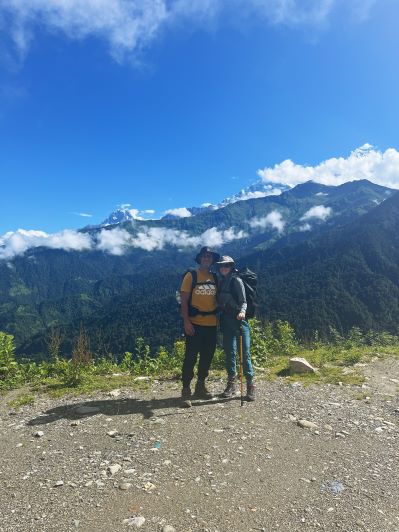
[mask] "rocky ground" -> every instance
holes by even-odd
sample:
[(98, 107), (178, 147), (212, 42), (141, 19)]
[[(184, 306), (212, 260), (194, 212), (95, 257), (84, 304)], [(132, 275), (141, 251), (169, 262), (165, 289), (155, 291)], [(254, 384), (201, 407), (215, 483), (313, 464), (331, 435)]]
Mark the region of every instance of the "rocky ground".
[[(328, 385), (305, 387), (280, 380), (272, 383), (258, 382), (258, 401), (240, 407), (240, 400), (194, 401), (191, 409), (180, 408), (178, 383), (152, 383), (148, 392), (123, 390), (88, 397), (53, 399), (41, 397), (32, 405), (13, 412), (7, 404), (10, 396), (1, 397), (0, 422), (0, 531), (116, 531), (133, 530), (173, 532), (206, 531), (210, 532), (339, 530), (344, 531), (399, 531), (399, 403), (398, 398), (399, 360), (385, 360), (361, 367), (368, 379), (366, 387)], [(212, 391), (221, 392), (222, 382), (211, 381)]]

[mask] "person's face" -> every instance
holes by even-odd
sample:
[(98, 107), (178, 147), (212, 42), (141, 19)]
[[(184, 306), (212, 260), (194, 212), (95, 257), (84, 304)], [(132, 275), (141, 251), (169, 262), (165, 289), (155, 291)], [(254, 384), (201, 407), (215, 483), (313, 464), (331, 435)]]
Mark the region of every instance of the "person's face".
[(225, 266), (220, 266), (219, 270), (222, 276), (228, 276), (232, 269), (232, 266), (230, 265), (223, 265)]
[(207, 252), (201, 255), (201, 267), (206, 268), (210, 268), (210, 267), (213, 263), (213, 255), (210, 253)]

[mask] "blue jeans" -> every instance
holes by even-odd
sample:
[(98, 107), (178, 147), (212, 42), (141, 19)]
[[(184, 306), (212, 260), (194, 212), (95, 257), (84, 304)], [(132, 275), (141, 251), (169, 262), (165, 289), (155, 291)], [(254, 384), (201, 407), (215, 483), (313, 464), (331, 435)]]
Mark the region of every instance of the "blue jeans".
[(232, 378), (236, 376), (236, 365), (237, 349), (239, 345), (240, 337), (240, 326), (242, 323), (242, 340), (243, 362), (243, 372), (247, 380), (248, 381), (252, 381), (254, 374), (250, 356), (250, 330), (248, 322), (244, 320), (241, 321), (226, 314), (222, 314), (221, 321), (221, 330), (223, 334), (223, 347), (225, 354), (225, 360), (226, 370), (229, 378)]

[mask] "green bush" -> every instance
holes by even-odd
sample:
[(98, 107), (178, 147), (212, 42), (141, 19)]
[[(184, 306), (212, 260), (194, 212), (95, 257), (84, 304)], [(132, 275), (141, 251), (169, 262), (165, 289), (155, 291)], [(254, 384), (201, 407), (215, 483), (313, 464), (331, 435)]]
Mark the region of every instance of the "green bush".
[(13, 336), (0, 331), (0, 386), (5, 388), (14, 386), (18, 383), (19, 377), (18, 365), (15, 359), (14, 353), (15, 349)]
[(264, 326), (258, 319), (254, 318), (249, 321), (251, 329), (251, 358), (254, 365), (263, 367), (266, 366), (267, 359), (274, 350), (274, 342), (271, 324), (267, 322)]
[(276, 342), (277, 354), (288, 356), (294, 355), (298, 350), (299, 346), (295, 337), (295, 333), (293, 327), (289, 323), (278, 320), (275, 324), (275, 332), (274, 337)]
[[(123, 372), (141, 376), (167, 377), (180, 375), (185, 353), (185, 340), (177, 339), (171, 351), (161, 346), (153, 356), (144, 338), (137, 338), (133, 352), (126, 352), (120, 364), (109, 352), (93, 362), (90, 351), (89, 339), (82, 327), (75, 343), (71, 361), (59, 356), (54, 348), (51, 360), (37, 363), (27, 359), (15, 360), (13, 336), (0, 331), (0, 388), (7, 389), (20, 386), (24, 384), (76, 387), (86, 384), (95, 387), (98, 377)], [(287, 368), (287, 357), (297, 354), (304, 356), (316, 367), (327, 370), (334, 366), (350, 366), (371, 354), (382, 353), (399, 354), (399, 334), (370, 331), (364, 334), (359, 328), (353, 328), (344, 338), (336, 330), (330, 329), (328, 342), (323, 342), (316, 334), (310, 348), (298, 344), (293, 329), (288, 322), (280, 321), (263, 323), (254, 318), (250, 322), (251, 330), (251, 355), (254, 366), (268, 368), (270, 374), (278, 374), (280, 370)], [(213, 370), (225, 370), (224, 350), (217, 346), (212, 365)]]
[(94, 370), (97, 375), (105, 375), (115, 373), (119, 371), (120, 371), (120, 367), (118, 365), (111, 357), (107, 356), (106, 357), (102, 357), (98, 359), (95, 363)]

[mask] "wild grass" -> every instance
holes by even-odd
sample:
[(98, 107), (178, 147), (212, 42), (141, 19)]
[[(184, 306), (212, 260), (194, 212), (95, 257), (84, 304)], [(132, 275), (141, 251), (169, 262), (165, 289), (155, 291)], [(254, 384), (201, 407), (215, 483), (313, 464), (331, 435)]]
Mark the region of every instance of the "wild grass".
[[(184, 341), (176, 341), (172, 350), (160, 347), (155, 355), (151, 355), (149, 346), (140, 337), (136, 342), (134, 351), (125, 353), (119, 361), (109, 353), (94, 360), (89, 350), (89, 341), (83, 328), (76, 342), (70, 359), (60, 357), (57, 339), (49, 343), (50, 356), (47, 362), (36, 363), (26, 359), (19, 361), (15, 358), (13, 337), (0, 331), (0, 395), (8, 390), (22, 388), (21, 396), (16, 398), (16, 407), (34, 402), (34, 394), (45, 393), (53, 397), (65, 395), (89, 395), (97, 391), (109, 391), (116, 388), (148, 389), (152, 379), (179, 379), (184, 355)], [(264, 378), (270, 380), (280, 379), (288, 383), (298, 381), (305, 385), (324, 383), (352, 385), (360, 386), (364, 380), (358, 363), (368, 362), (374, 358), (399, 357), (399, 336), (383, 333), (363, 333), (358, 329), (353, 329), (345, 338), (332, 329), (330, 341), (322, 341), (316, 336), (310, 344), (305, 345), (298, 341), (291, 326), (287, 322), (263, 323), (257, 320), (251, 320), (251, 355), (258, 379)], [(289, 371), (289, 359), (293, 356), (303, 357), (317, 369), (316, 373), (291, 375)], [(212, 365), (213, 374), (224, 376), (224, 353), (218, 346)], [(134, 380), (138, 377), (148, 377), (148, 381)]]

